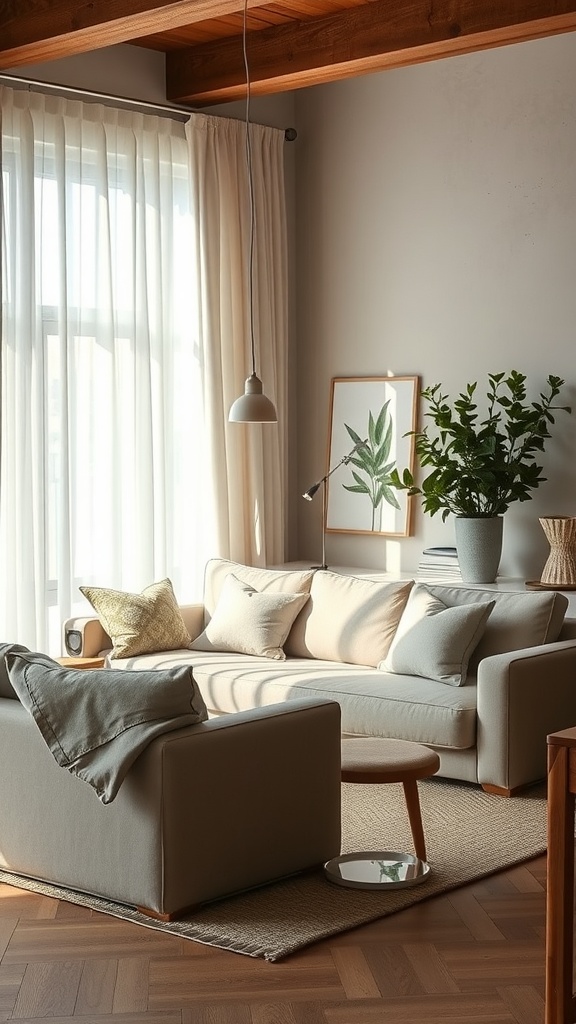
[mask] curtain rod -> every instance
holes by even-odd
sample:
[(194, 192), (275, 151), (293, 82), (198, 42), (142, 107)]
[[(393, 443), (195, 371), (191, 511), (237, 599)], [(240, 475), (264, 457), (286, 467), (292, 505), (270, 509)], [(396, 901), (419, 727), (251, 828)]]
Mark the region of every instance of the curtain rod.
[[(19, 84), (25, 86), (31, 86), (39, 90), (52, 90), (67, 93), (82, 98), (104, 100), (116, 105), (119, 103), (134, 111), (142, 109), (160, 111), (162, 116), (170, 116), (179, 115), (174, 119), (185, 121), (189, 115), (195, 111), (189, 108), (172, 106), (134, 99), (114, 96), (109, 94), (52, 83), (8, 74), (0, 73), (0, 83), (4, 81)], [(285, 141), (294, 142), (297, 137), (297, 131), (293, 127), (284, 130)]]

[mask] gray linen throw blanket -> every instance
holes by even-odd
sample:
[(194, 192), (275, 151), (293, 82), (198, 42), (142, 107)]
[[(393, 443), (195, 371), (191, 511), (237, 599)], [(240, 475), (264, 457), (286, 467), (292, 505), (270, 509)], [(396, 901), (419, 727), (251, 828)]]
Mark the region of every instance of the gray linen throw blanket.
[(207, 710), (193, 676), (192, 666), (185, 666), (164, 670), (137, 671), (106, 669), (91, 670), (65, 669), (47, 656), (31, 652), (17, 653), (13, 650), (5, 655), (9, 679), (21, 702), (33, 717), (45, 741), (58, 764), (91, 785), (104, 805), (113, 800), (128, 770), (144, 747), (160, 734), (207, 720)]

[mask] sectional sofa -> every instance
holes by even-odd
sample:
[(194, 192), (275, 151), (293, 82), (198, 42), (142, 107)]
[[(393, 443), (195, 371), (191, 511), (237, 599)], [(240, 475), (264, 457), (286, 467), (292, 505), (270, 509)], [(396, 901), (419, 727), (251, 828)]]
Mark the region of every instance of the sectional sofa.
[[(89, 657), (105, 651), (108, 665), (129, 670), (190, 664), (210, 714), (216, 716), (309, 696), (339, 702), (344, 735), (392, 737), (420, 742), (433, 748), (440, 756), (439, 775), (481, 785), (487, 791), (509, 796), (546, 776), (546, 734), (576, 724), (576, 620), (565, 618), (568, 602), (559, 592), (507, 592), (405, 581), (379, 581), (322, 571), (260, 569), (214, 558), (206, 567), (203, 603), (174, 608), (183, 632), (170, 643), (171, 623), (164, 629), (159, 621), (139, 622), (129, 601), (143, 600), (143, 595), (122, 595), (99, 588), (86, 588), (86, 595), (100, 614), (70, 619), (64, 625), (64, 643), (69, 653)], [(127, 601), (129, 614), (118, 617), (115, 602)]]

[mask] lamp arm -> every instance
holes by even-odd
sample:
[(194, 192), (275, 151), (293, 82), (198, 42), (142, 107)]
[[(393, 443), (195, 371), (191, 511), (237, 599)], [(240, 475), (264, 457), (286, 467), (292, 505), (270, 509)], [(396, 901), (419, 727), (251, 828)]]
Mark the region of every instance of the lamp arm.
[(331, 475), (342, 465), (348, 463), (354, 454), (368, 443), (368, 438), (356, 444), (337, 464), (336, 464), (321, 478), (306, 491), (303, 496), (309, 500), (311, 500), (314, 495), (322, 484), (325, 484)]

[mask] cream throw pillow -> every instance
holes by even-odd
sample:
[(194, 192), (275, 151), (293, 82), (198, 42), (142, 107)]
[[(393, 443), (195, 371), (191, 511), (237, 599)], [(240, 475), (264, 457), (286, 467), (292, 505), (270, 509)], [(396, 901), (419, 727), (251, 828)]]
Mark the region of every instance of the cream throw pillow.
[(300, 614), (290, 633), (285, 649), (289, 656), (333, 661), (375, 667), (386, 656), (414, 581), (386, 583), (344, 575), (322, 570), (315, 573), (311, 586), (310, 601)]
[(227, 576), (232, 574), (241, 582), (246, 583), (259, 592), (285, 593), (296, 594), (309, 593), (314, 574), (314, 570), (279, 570), (249, 566), (226, 559), (213, 558), (208, 561), (205, 568), (203, 601), (205, 610), (204, 626), (207, 624), (218, 602), (222, 587)]
[(218, 601), (211, 618), (203, 633), (191, 643), (191, 649), (204, 652), (217, 651), (259, 656), (277, 660), (285, 660), (285, 654), (282, 648), (294, 620), (309, 598), (309, 594), (261, 593), (248, 584), (237, 579), (233, 574), (228, 574), (224, 580)]
[(143, 589), (142, 594), (137, 594), (102, 588), (84, 586), (79, 589), (92, 605), (113, 644), (111, 658), (125, 658), (147, 653), (185, 648), (189, 647), (191, 639), (183, 620), (169, 578)]
[(378, 667), (384, 671), (399, 674), (419, 676), (458, 686), (465, 682), (470, 657), (483, 635), (494, 601), (456, 607), (448, 607), (424, 586), (416, 584), (412, 590), (386, 658)]

